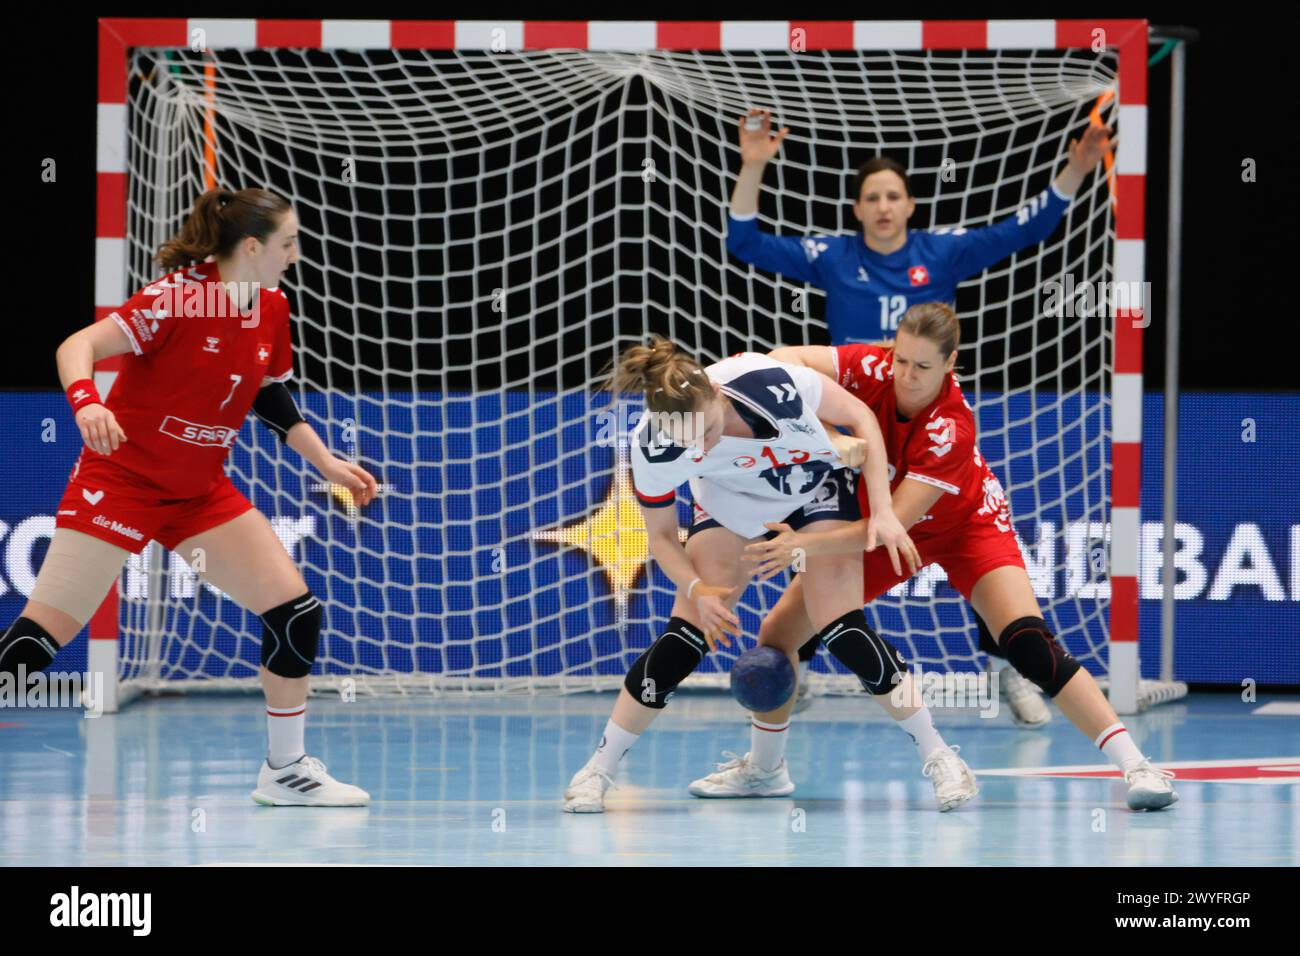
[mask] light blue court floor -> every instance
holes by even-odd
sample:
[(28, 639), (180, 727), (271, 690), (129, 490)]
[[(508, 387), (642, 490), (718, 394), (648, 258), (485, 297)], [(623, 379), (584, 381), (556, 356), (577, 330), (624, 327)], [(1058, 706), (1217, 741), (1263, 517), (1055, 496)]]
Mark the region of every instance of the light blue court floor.
[(265, 745), (260, 698), (246, 695), (195, 695), (135, 701), (120, 715), (89, 719), (67, 710), (0, 710), (0, 862), (6, 865), (387, 864), (484, 865), (1294, 865), (1300, 862), (1300, 698), (1200, 695), (1132, 717), (1127, 723), (1145, 752), (1178, 772), (1181, 801), (1165, 813), (1133, 814), (1124, 807), (1124, 787), (1114, 779), (1046, 775), (1055, 766), (1073, 774), (1106, 769), (1100, 754), (1056, 712), (1046, 730), (1017, 730), (1005, 712), (986, 720), (973, 710), (934, 709), (941, 730), (980, 775), (981, 795), (955, 812), (939, 814), (911, 742), (866, 699), (821, 697), (792, 727), (788, 757), (798, 789), (789, 799), (706, 801), (688, 795), (687, 782), (714, 769), (722, 750), (748, 750), (747, 717), (721, 693), (683, 691), (627, 756), (604, 815), (568, 815), (559, 811), (561, 790), (597, 742), (614, 700), (613, 694), (498, 698), (313, 698), (309, 705), (308, 746), (339, 778), (368, 788), (374, 801), (368, 809), (266, 808), (248, 799)]

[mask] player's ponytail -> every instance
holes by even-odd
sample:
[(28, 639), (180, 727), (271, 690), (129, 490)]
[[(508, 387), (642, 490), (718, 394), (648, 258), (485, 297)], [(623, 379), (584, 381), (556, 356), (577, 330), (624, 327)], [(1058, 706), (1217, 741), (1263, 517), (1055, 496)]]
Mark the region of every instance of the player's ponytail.
[(687, 355), (678, 351), (672, 342), (661, 336), (653, 335), (649, 345), (632, 346), (621, 353), (606, 384), (617, 395), (624, 392), (639, 392), (644, 394), (648, 411), (658, 413), (687, 413), (695, 411), (703, 404), (713, 398), (711, 383), (700, 364)]
[(183, 226), (181, 232), (161, 245), (156, 255), (157, 262), (168, 271), (206, 260), (210, 256), (222, 257), (229, 254), (241, 240), (249, 235), (263, 242), (278, 228), (282, 217), (292, 208), (286, 199), (268, 190), (248, 189), (233, 191), (218, 187), (208, 190), (199, 197)]
[(960, 343), (960, 324), (956, 313), (952, 308), (942, 302), (929, 302), (913, 306), (906, 311), (899, 322), (898, 329), (912, 335), (928, 339), (935, 344), (944, 359), (956, 351)]

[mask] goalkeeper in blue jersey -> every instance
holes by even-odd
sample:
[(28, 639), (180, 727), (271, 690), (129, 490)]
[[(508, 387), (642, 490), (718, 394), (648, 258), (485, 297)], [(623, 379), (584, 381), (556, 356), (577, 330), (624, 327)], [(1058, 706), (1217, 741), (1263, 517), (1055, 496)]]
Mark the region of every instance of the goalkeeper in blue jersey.
[[(1042, 241), (1053, 232), (1083, 180), (1110, 148), (1111, 128), (1091, 124), (1080, 139), (1070, 141), (1067, 164), (1051, 185), (1011, 215), (989, 227), (910, 231), (907, 226), (916, 208), (904, 166), (889, 157), (875, 156), (860, 167), (852, 185), (853, 214), (862, 226), (860, 234), (779, 236), (760, 231), (757, 221), (758, 196), (767, 163), (776, 155), (789, 127), (772, 134), (770, 112), (753, 108), (738, 123), (742, 165), (731, 199), (727, 238), (728, 251), (742, 261), (825, 290), (826, 316), (832, 344), (869, 343), (891, 336), (903, 314), (913, 305), (934, 301), (954, 303), (957, 284), (1024, 248)], [(1036, 687), (998, 657), (990, 656), (1015, 721), (1024, 726), (1042, 726), (1051, 716)], [(806, 672), (819, 644), (814, 638), (800, 651), (801, 669), (797, 713), (810, 703)], [(985, 628), (980, 620), (982, 647)]]
[(1079, 185), (1110, 148), (1110, 128), (1093, 125), (1069, 147), (1068, 163), (1052, 184), (1010, 216), (989, 227), (909, 231), (908, 223), (916, 208), (904, 166), (885, 156), (871, 158), (858, 169), (853, 188), (853, 214), (863, 227), (858, 235), (777, 236), (761, 232), (757, 223), (758, 196), (764, 171), (790, 129), (772, 135), (770, 113), (755, 109), (740, 120), (741, 170), (732, 194), (727, 237), (728, 252), (745, 262), (825, 290), (827, 301), (826, 314), (832, 345), (875, 341), (890, 334), (908, 308), (928, 301), (954, 302), (957, 284), (1024, 248), (1045, 240), (1057, 226)]

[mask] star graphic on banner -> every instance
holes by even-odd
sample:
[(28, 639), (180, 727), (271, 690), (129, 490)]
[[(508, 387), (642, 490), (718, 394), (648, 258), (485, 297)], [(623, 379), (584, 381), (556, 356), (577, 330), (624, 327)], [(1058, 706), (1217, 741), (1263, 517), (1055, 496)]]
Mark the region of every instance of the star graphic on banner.
[[(615, 475), (606, 498), (598, 509), (577, 523), (562, 527), (533, 532), (534, 540), (581, 548), (589, 552), (605, 571), (614, 597), (620, 620), (625, 619), (630, 588), (650, 556), (646, 531), (631, 479), (627, 446), (620, 443)], [(679, 528), (679, 538), (685, 543), (687, 530)]]

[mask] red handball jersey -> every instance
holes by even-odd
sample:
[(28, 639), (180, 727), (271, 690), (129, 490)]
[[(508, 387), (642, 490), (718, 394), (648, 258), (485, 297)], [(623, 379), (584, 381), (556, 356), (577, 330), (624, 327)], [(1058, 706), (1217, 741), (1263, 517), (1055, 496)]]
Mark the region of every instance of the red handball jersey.
[(167, 275), (137, 293), (108, 317), (124, 331), (133, 345), (105, 401), (129, 439), (108, 457), (83, 447), (76, 469), (92, 468), (106, 480), (154, 492), (163, 500), (197, 497), (211, 491), (223, 476), (224, 461), (257, 395), (264, 384), (290, 379), (293, 361), (288, 299), (280, 289), (258, 290), (256, 306), (240, 314), (228, 295), (213, 261)]
[[(899, 420), (893, 380), (893, 350), (870, 344), (851, 344), (832, 348), (837, 381), (874, 411), (882, 432), (888, 459), (891, 491), (906, 477), (923, 482), (946, 492), (910, 531), (926, 537), (951, 531), (982, 520), (1004, 533), (1012, 530), (1005, 492), (974, 444), (976, 429), (972, 410), (965, 400), (955, 376), (950, 373), (936, 400), (910, 420)], [(865, 483), (859, 482), (859, 497), (863, 515), (869, 515)]]

